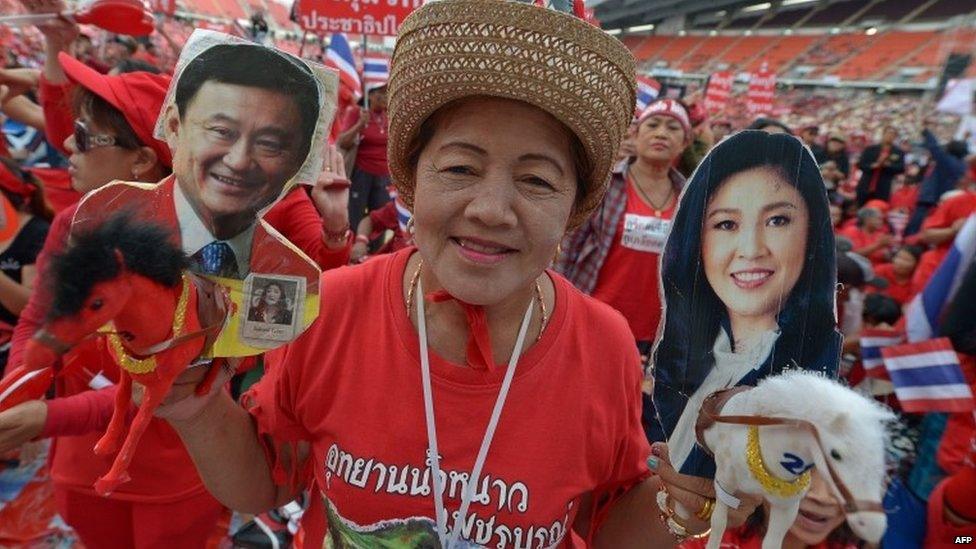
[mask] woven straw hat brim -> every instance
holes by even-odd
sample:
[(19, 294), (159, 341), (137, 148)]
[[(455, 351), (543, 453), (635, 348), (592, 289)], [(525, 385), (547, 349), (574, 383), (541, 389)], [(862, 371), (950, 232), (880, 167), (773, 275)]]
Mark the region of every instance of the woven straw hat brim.
[(423, 122), (443, 105), (465, 97), (488, 96), (520, 100), (546, 111), (567, 126), (581, 142), (593, 169), (582, 177), (586, 191), (570, 223), (577, 226), (602, 200), (614, 159), (634, 112), (636, 83), (634, 59), (625, 46), (596, 27), (570, 15), (524, 3), (505, 0), (444, 0), (424, 5), (404, 21), (392, 59), (392, 68), (389, 83), (389, 121), (388, 158), (393, 179), (404, 203), (413, 208), (414, 174), (408, 163), (409, 150)]

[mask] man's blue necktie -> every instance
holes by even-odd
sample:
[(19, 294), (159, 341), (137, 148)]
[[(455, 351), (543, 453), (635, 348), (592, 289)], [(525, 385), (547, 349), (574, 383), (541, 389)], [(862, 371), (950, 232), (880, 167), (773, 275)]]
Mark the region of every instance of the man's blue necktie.
[(238, 278), (238, 271), (236, 258), (234, 253), (230, 246), (225, 242), (219, 241), (215, 241), (206, 245), (193, 256), (199, 274), (212, 275), (231, 278)]

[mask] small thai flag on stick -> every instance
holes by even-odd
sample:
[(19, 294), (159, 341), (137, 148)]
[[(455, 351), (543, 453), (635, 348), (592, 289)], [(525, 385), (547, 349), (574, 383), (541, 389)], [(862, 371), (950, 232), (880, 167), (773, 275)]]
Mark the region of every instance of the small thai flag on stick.
[(860, 338), (861, 358), (866, 377), (881, 379), (890, 379), (884, 364), (881, 349), (894, 345), (905, 343), (905, 336), (903, 332), (897, 330), (880, 328), (866, 328), (862, 330)]
[(884, 362), (902, 407), (907, 412), (921, 413), (932, 412), (972, 412), (976, 407), (972, 392), (963, 375), (958, 358), (948, 338), (939, 338), (919, 342), (887, 347), (881, 350)]
[(642, 76), (637, 76), (636, 114), (642, 113), (647, 106), (658, 97), (661, 86), (656, 80), (650, 77)]
[(374, 83), (386, 83), (389, 78), (389, 60), (384, 57), (371, 56), (363, 58), (363, 79), (367, 84)]

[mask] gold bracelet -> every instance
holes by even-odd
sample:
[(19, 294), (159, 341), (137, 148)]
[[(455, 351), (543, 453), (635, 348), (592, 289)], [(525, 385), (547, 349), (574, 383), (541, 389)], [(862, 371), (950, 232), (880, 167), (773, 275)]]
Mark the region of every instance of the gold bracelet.
[(676, 539), (679, 542), (689, 539), (702, 539), (706, 538), (710, 535), (711, 531), (710, 527), (702, 533), (690, 533), (686, 525), (682, 524), (678, 519), (675, 511), (670, 505), (670, 495), (666, 488), (662, 488), (657, 494), (657, 503), (661, 512), (660, 516), (670, 532)]

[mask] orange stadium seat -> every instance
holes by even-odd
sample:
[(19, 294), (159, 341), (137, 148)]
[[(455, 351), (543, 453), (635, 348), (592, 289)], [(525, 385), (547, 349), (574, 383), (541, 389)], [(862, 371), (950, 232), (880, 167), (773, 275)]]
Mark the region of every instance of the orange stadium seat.
[(682, 59), (678, 68), (688, 72), (695, 72), (703, 68), (711, 61), (715, 59), (741, 38), (737, 36), (715, 36), (713, 37), (704, 37), (697, 47), (689, 51), (686, 56)]
[(636, 49), (632, 50), (637, 61), (645, 61), (654, 56), (675, 37), (670, 35), (653, 35), (646, 38)]
[(247, 18), (248, 16), (237, 1), (239, 0), (215, 0), (218, 7), (226, 17), (233, 19)]
[(772, 44), (777, 42), (781, 38), (773, 36), (745, 36), (733, 45), (719, 58), (718, 62), (728, 64), (729, 68), (734, 70), (743, 68), (743, 65), (759, 53)]
[(754, 59), (745, 69), (751, 71), (758, 70), (765, 61), (771, 70), (780, 71), (798, 59), (821, 37), (804, 35), (800, 36), (794, 35), (781, 37), (770, 45), (762, 54)]
[(677, 36), (672, 40), (653, 56), (652, 60), (662, 60), (667, 62), (669, 66), (673, 66), (680, 59), (693, 47), (705, 37), (699, 36)]
[(835, 74), (845, 80), (861, 80), (885, 73), (894, 68), (896, 64), (913, 52), (920, 49), (937, 36), (935, 32), (913, 32), (894, 31), (883, 34), (858, 53), (844, 62), (836, 69)]

